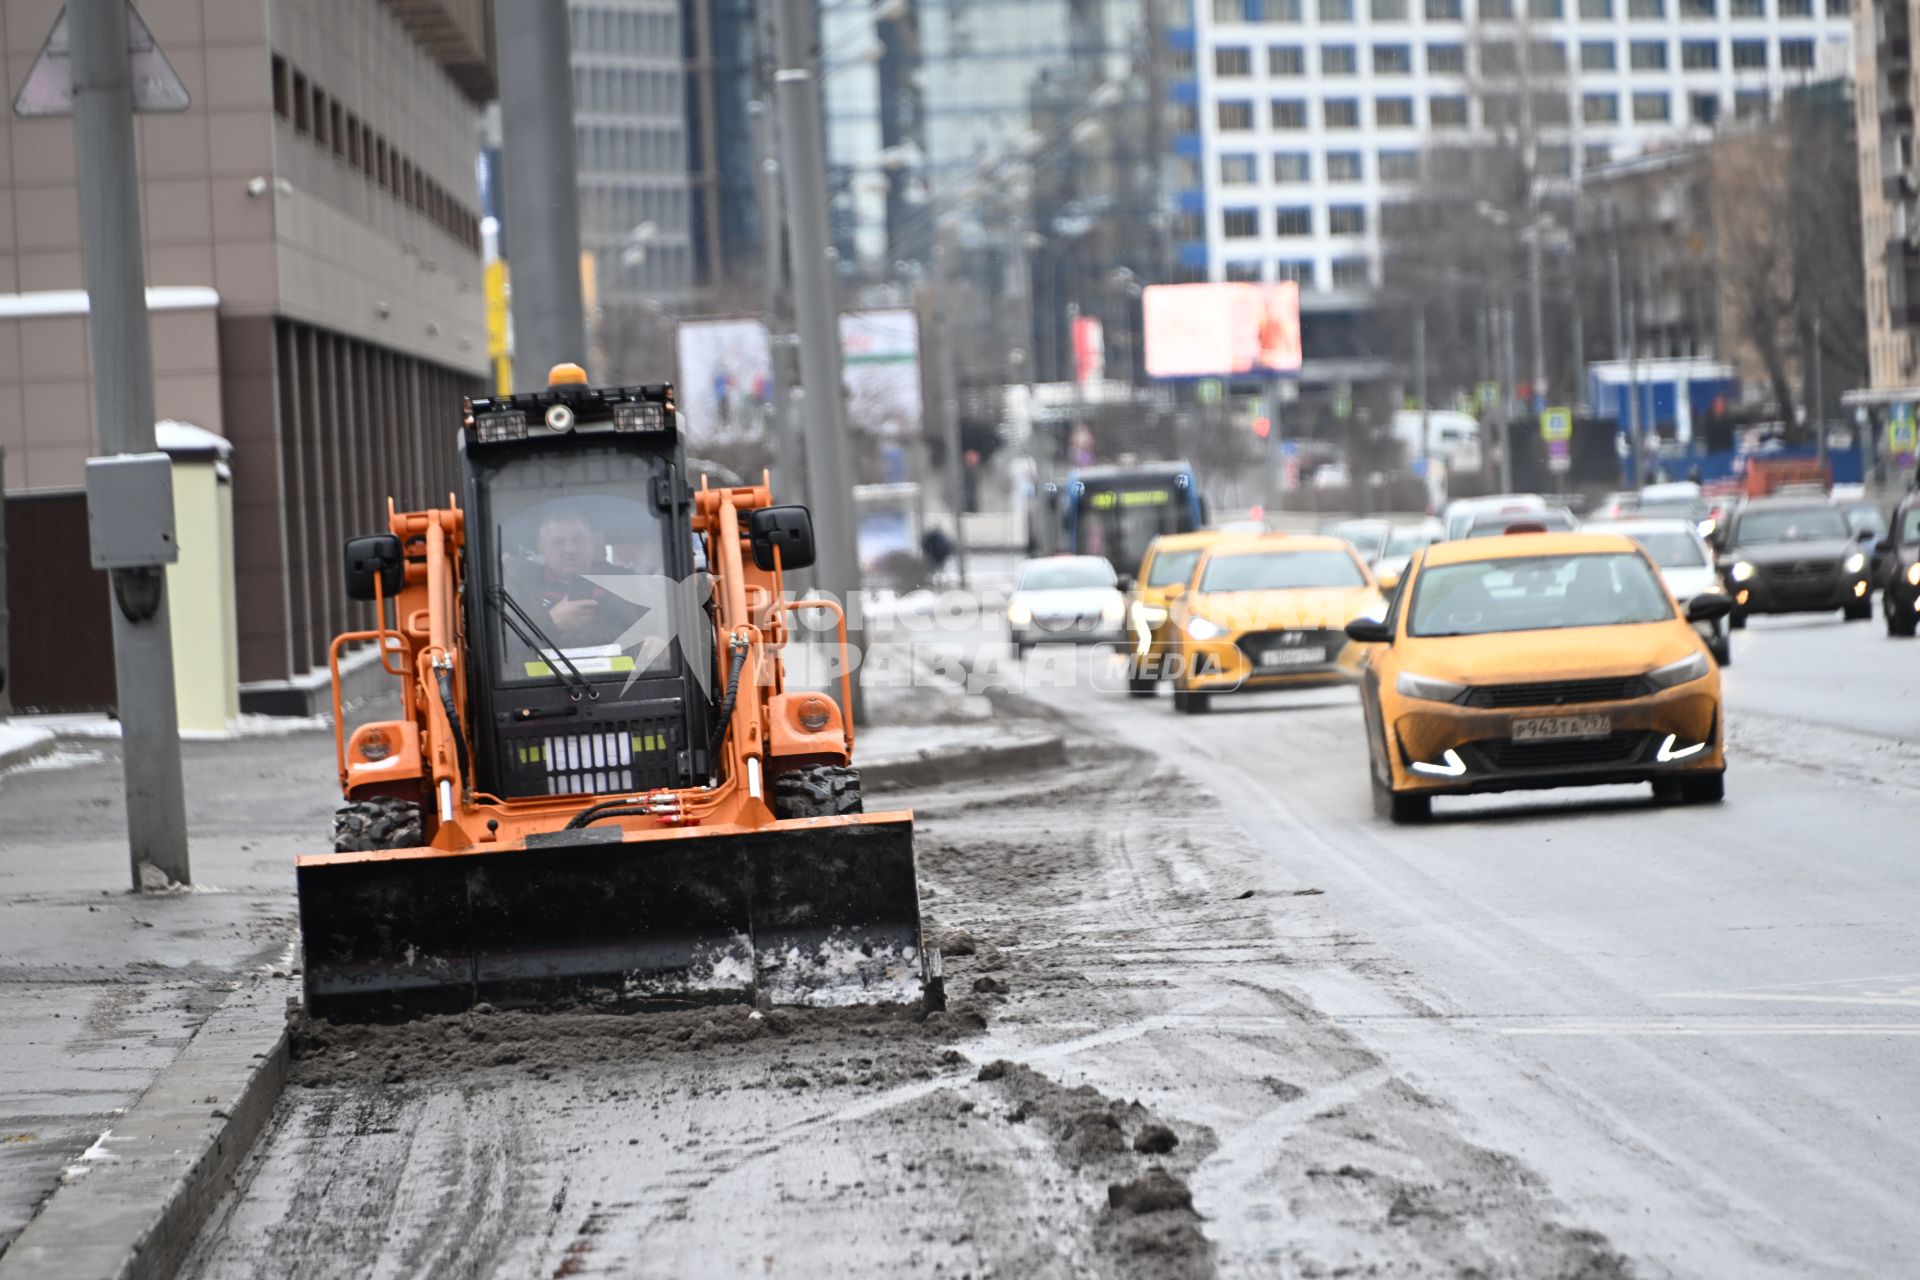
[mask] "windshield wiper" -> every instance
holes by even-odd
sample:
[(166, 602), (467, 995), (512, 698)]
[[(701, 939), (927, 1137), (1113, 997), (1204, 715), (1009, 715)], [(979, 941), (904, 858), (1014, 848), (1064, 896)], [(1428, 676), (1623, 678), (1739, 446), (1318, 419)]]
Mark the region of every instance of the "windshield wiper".
[(554, 661), (548, 667), (549, 674), (563, 684), (575, 698), (597, 699), (597, 693), (581, 674), (558, 644), (548, 637), (522, 606), (503, 587), (495, 585), (489, 593), (489, 599), (500, 609), (502, 619), (521, 641), (537, 652), (550, 655)]

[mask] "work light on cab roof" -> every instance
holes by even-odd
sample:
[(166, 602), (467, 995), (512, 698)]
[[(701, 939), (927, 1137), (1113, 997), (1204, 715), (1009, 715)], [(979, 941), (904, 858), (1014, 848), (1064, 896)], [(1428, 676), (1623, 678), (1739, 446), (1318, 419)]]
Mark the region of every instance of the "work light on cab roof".
[(612, 388), (592, 388), (585, 372), (578, 364), (562, 363), (551, 369), (546, 390), (470, 400), (465, 423), (474, 443), (490, 445), (532, 441), (575, 433), (610, 432), (644, 434), (673, 433), (676, 425), (674, 393), (671, 384), (646, 384)]

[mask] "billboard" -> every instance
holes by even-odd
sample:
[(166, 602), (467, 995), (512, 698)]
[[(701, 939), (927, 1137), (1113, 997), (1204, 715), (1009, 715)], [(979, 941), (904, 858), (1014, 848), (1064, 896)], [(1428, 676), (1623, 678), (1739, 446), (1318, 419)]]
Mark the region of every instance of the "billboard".
[(1300, 371), (1302, 360), (1299, 285), (1293, 282), (1265, 283), (1231, 283), (1149, 286), (1143, 296), (1143, 313), (1147, 371), (1152, 378), (1181, 378), (1294, 375)]
[[(678, 403), (687, 420), (689, 440), (696, 443), (758, 438), (764, 430), (771, 394), (771, 361), (767, 330), (757, 318), (691, 321), (679, 325)], [(849, 423), (855, 430), (886, 438), (919, 437), (923, 415), (917, 316), (909, 309), (844, 313), (840, 322)]]

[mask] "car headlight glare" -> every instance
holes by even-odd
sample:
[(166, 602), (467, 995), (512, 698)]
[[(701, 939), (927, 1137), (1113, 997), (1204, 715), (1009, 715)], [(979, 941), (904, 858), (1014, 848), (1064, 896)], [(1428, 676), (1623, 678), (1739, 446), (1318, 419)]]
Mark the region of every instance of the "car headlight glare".
[(1906, 575), (1907, 579), (1911, 585), (1920, 586), (1920, 562), (1917, 562), (1909, 568)]
[(1033, 621), (1032, 609), (1026, 604), (1017, 601), (1009, 604), (1007, 611), (1008, 621), (1015, 626), (1027, 626)]
[(1706, 676), (1712, 668), (1705, 653), (1697, 651), (1680, 660), (1649, 671), (1646, 678), (1658, 689), (1671, 688)]
[(1756, 570), (1752, 564), (1741, 560), (1733, 565), (1729, 575), (1734, 582), (1744, 583), (1752, 579), (1756, 575)]
[(1396, 691), (1403, 696), (1421, 700), (1452, 703), (1459, 700), (1468, 690), (1465, 684), (1426, 676), (1411, 672), (1401, 672), (1396, 679)]
[(1861, 572), (1865, 567), (1867, 562), (1866, 557), (1863, 553), (1855, 552), (1844, 561), (1844, 571), (1850, 574)]
[(1191, 638), (1202, 641), (1217, 639), (1226, 633), (1226, 629), (1218, 624), (1204, 617), (1195, 616), (1187, 621), (1184, 627)]

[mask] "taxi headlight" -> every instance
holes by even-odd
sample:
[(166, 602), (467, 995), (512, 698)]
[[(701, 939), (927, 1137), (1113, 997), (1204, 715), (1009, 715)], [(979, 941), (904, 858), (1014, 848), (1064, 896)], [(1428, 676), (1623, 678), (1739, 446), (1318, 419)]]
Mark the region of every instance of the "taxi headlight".
[(1116, 598), (1103, 607), (1101, 616), (1104, 623), (1117, 623), (1122, 621), (1125, 616), (1125, 606), (1123, 601)]
[(1645, 678), (1658, 689), (1667, 689), (1704, 677), (1711, 669), (1707, 656), (1702, 652), (1696, 652), (1685, 658), (1650, 671)]
[(1032, 623), (1033, 617), (1031, 608), (1026, 604), (1017, 601), (1007, 605), (1007, 619), (1013, 626), (1024, 626)]
[(1734, 582), (1741, 583), (1747, 582), (1755, 576), (1756, 570), (1752, 564), (1744, 561), (1739, 561), (1732, 566), (1729, 576)]
[(1865, 567), (1867, 562), (1866, 557), (1863, 553), (1855, 552), (1846, 559), (1843, 566), (1846, 573), (1852, 574), (1861, 572)]
[(1218, 624), (1204, 617), (1193, 617), (1186, 622), (1185, 629), (1191, 638), (1202, 641), (1217, 639), (1226, 633), (1226, 629)]
[(1468, 690), (1465, 684), (1426, 676), (1411, 672), (1401, 672), (1396, 679), (1396, 691), (1403, 696), (1421, 700), (1451, 703), (1458, 701)]
[(1917, 562), (1909, 568), (1906, 575), (1908, 580), (1911, 585), (1920, 586), (1920, 562)]

